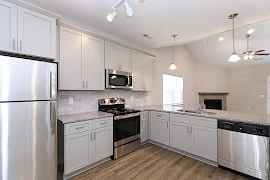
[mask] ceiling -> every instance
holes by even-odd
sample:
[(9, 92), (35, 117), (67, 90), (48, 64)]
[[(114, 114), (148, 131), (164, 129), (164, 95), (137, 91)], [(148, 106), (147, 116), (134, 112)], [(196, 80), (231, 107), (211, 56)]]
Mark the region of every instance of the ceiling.
[[(236, 26), (240, 26), (265, 19), (270, 18), (270, 0), (264, 0), (190, 0), (147, 0), (143, 3), (139, 3), (138, 0), (127, 0), (134, 11), (134, 16), (130, 18), (126, 16), (123, 4), (117, 8), (118, 15), (111, 25), (106, 19), (107, 14), (112, 11), (113, 6), (119, 0), (24, 0), (27, 2), (60, 15), (67, 18), (84, 25), (90, 26), (103, 32), (133, 43), (146, 49), (169, 46), (172, 45), (173, 40), (170, 36), (175, 33), (179, 35), (176, 41), (177, 44), (184, 44), (231, 28), (231, 22), (227, 19), (228, 15), (236, 12), (240, 14), (236, 22)], [(145, 33), (154, 37), (151, 41), (141, 36)]]
[[(228, 61), (228, 60), (233, 51), (232, 38), (232, 32), (226, 32), (228, 33), (214, 35), (207, 39), (207, 46), (206, 43), (206, 39), (197, 41), (189, 44), (185, 45), (191, 53), (196, 60), (201, 61), (207, 62), (221, 66), (230, 68), (261, 64), (270, 63), (270, 56), (257, 56), (253, 59), (264, 58), (261, 60), (251, 60), (249, 61), (243, 60), (233, 63)], [(267, 50), (263, 53), (270, 53), (270, 20), (265, 21), (245, 27), (237, 29), (235, 32), (235, 38), (236, 54), (242, 54), (247, 51), (247, 42), (246, 35), (249, 28), (251, 28), (255, 30), (253, 34), (251, 35), (249, 43), (249, 50), (252, 51), (263, 50)], [(220, 36), (222, 36), (226, 39), (220, 43), (219, 38)]]

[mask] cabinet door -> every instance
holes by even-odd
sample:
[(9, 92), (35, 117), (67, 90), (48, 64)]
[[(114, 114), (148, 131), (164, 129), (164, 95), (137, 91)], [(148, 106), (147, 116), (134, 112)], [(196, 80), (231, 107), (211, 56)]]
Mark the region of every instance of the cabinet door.
[(24, 54), (30, 55), (55, 59), (56, 53), (56, 20), (52, 18), (43, 15), (23, 8), (18, 7), (18, 41), (19, 39), (18, 46), (18, 52)]
[(141, 137), (141, 142), (144, 142), (148, 140), (149, 138), (149, 131), (148, 120), (143, 120), (145, 121), (141, 121), (141, 127), (140, 131)]
[(169, 122), (167, 121), (158, 120), (154, 119), (151, 119), (151, 140), (155, 141), (162, 144), (169, 146)]
[(0, 50), (4, 51), (13, 52), (17, 52), (17, 6), (12, 4), (5, 1), (0, 1), (0, 46)]
[(188, 124), (179, 123), (175, 122), (171, 122), (170, 129), (170, 146), (177, 149), (187, 152), (192, 153), (192, 148), (193, 150), (192, 143), (193, 145), (192, 139), (192, 135), (190, 129), (190, 125)]
[(93, 150), (92, 143), (92, 137), (91, 132), (82, 132), (84, 133), (73, 134), (75, 135), (70, 135), (65, 137), (65, 175), (66, 175), (84, 167), (92, 163), (92, 148)]
[(102, 128), (94, 130), (94, 134), (93, 149), (93, 162), (96, 162), (105, 158), (109, 157), (113, 155), (113, 128), (111, 125), (110, 127)]
[(143, 89), (143, 55), (139, 53), (135, 52), (132, 52), (132, 72), (133, 76), (132, 78), (133, 88), (132, 90), (138, 91), (142, 91)]
[(84, 84), (82, 75), (83, 60), (83, 55), (82, 57), (83, 49), (83, 33), (78, 32), (64, 27), (60, 27), (60, 60), (59, 64), (60, 72), (60, 77), (59, 81), (60, 85), (60, 90), (84, 90)]
[(193, 138), (193, 144), (194, 148), (193, 149), (193, 153), (198, 156), (208, 159), (212, 161), (217, 162), (217, 129), (208, 128), (204, 127), (197, 126), (193, 126), (193, 132), (192, 130)]
[(85, 88), (88, 90), (104, 90), (105, 88), (105, 73), (104, 68), (105, 70), (104, 63), (104, 41), (100, 39), (91, 36), (85, 35), (84, 38), (83, 55), (84, 53), (83, 60), (85, 64), (84, 68), (85, 80)]
[(118, 45), (112, 43), (106, 42), (105, 43), (105, 65), (106, 69), (120, 70), (120, 67), (118, 61)]
[(154, 59), (150, 57), (146, 56), (144, 56), (143, 59), (143, 80), (144, 90), (148, 91), (152, 91), (153, 89), (153, 82), (154, 74), (153, 76), (154, 70)]
[(130, 72), (132, 71), (131, 66), (132, 61), (131, 60), (131, 50), (123, 47), (119, 47), (119, 59), (118, 61), (120, 68), (121, 71)]

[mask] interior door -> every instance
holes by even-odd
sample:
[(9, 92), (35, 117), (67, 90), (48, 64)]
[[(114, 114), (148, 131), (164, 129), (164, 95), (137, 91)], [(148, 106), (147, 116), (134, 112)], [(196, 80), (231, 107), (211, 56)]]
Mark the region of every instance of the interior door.
[(4, 51), (13, 52), (17, 52), (17, 6), (12, 4), (5, 1), (0, 1), (0, 46), (0, 50)]
[(38, 61), (29, 60), (4, 56), (0, 56), (0, 101), (24, 101), (45, 100), (56, 99), (57, 64)]
[(67, 28), (61, 26), (60, 29), (60, 82), (60, 90), (84, 90), (85, 88), (85, 84), (83, 81), (83, 67), (86, 67), (83, 63), (83, 42), (84, 44), (83, 38), (84, 34)]
[(55, 52), (56, 46), (56, 20), (52, 18), (43, 15), (29, 10), (24, 8), (18, 7), (18, 37), (19, 41), (18, 43), (19, 51), (17, 52), (21, 53), (40, 57), (55, 58), (56, 54)]
[(139, 53), (135, 52), (133, 52), (132, 55), (132, 71), (133, 79), (132, 77), (133, 89), (131, 90), (139, 91), (143, 90), (143, 55)]
[(41, 101), (37, 102), (22, 102), (0, 103), (0, 170), (0, 180), (57, 180), (57, 162), (56, 125), (55, 126), (56, 116), (55, 110), (50, 110), (55, 107), (54, 102), (46, 101)]
[(92, 36), (85, 35), (84, 37), (84, 41), (83, 52), (84, 53), (83, 60), (85, 63), (85, 67), (84, 65), (85, 71), (86, 89), (91, 90), (104, 90), (105, 88), (105, 75), (104, 71), (105, 67), (104, 62), (104, 41), (100, 39), (92, 37)]
[(110, 127), (102, 128), (94, 130), (94, 134), (93, 149), (93, 161), (96, 162), (105, 158), (113, 155), (113, 128), (112, 126)]

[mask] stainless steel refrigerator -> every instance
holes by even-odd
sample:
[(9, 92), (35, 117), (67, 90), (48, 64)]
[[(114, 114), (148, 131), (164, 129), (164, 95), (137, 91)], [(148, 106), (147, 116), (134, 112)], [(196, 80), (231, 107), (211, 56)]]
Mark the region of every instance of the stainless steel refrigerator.
[(5, 56), (0, 56), (0, 180), (57, 180), (57, 152), (56, 131), (57, 115), (56, 110), (57, 106), (56, 101), (57, 97), (57, 64)]

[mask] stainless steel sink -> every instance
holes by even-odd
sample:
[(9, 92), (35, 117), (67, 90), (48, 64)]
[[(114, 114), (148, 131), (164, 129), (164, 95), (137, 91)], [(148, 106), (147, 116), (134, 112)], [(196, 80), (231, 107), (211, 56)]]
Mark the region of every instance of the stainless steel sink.
[(212, 112), (201, 111), (191, 110), (177, 110), (180, 112), (186, 113), (184, 112), (189, 113), (200, 114), (213, 115), (217, 114), (218, 113)]

